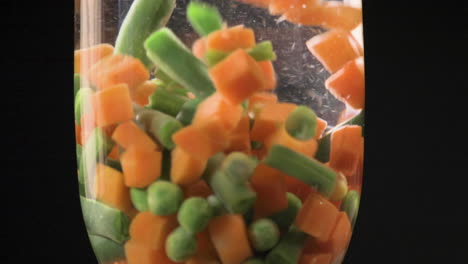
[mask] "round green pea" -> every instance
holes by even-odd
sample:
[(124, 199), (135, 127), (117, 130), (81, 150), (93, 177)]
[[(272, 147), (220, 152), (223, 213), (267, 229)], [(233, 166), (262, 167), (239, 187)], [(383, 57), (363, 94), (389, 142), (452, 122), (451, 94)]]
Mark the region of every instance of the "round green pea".
[(271, 220), (266, 218), (262, 218), (254, 221), (249, 227), (248, 232), (249, 238), (252, 244), (253, 248), (259, 251), (266, 251), (274, 247), (278, 242), (280, 237), (280, 233), (277, 225)]
[(197, 241), (195, 235), (189, 232), (182, 227), (178, 227), (167, 237), (165, 247), (167, 256), (173, 261), (178, 262), (182, 262), (186, 260), (192, 256), (196, 252), (197, 246)]
[(147, 193), (146, 189), (134, 188), (130, 188), (130, 198), (132, 202), (132, 203), (137, 210), (141, 212), (146, 211), (148, 211), (148, 204)]
[(203, 198), (199, 197), (192, 197), (185, 200), (182, 204), (179, 211), (177, 216), (179, 224), (188, 231), (193, 233), (197, 233), (205, 229), (213, 215), (213, 211), (207, 200)]
[(176, 213), (179, 207), (183, 200), (183, 192), (181, 188), (177, 185), (173, 183), (166, 181), (156, 181), (149, 186), (147, 192), (148, 204), (148, 208), (151, 213), (158, 215), (170, 215)]

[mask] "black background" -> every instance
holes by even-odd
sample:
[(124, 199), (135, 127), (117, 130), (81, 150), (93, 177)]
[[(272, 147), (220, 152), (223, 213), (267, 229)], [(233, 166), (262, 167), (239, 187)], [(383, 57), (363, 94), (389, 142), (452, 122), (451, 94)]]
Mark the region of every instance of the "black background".
[[(366, 149), (364, 181), (360, 212), (350, 248), (344, 263), (467, 263), (468, 241), (468, 186), (465, 182), (468, 177), (467, 122), (467, 50), (466, 3), (462, 1), (376, 1), (364, 0), (364, 11), (366, 58)], [(1, 1), (2, 13), (2, 44), (8, 44), (3, 48), (0, 90), (8, 95), (0, 97), (7, 119), (2, 122), (3, 169), (0, 178), (3, 198), (2, 219), (7, 221), (0, 227), (2, 239), (2, 263), (56, 263), (79, 264), (96, 263), (87, 239), (80, 209), (77, 189), (74, 141), (72, 78), (73, 66), (73, 1)]]

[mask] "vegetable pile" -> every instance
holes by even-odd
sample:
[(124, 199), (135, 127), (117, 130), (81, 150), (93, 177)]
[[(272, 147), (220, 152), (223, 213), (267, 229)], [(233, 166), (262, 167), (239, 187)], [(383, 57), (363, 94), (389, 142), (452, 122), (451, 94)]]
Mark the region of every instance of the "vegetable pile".
[(332, 94), (347, 105), (341, 123), (327, 131), (327, 121), (320, 119), (310, 107), (278, 101), (275, 91), (277, 81), (273, 62), (276, 57), (271, 41), (256, 42), (254, 30), (243, 25), (227, 26), (216, 8), (199, 2), (191, 2), (187, 8), (187, 19), (199, 37), (190, 49), (165, 25), (175, 6), (175, 0), (135, 0), (122, 25), (115, 45), (101, 44), (75, 51), (75, 119), (79, 184), (84, 219), (92, 246), (100, 263), (155, 264), (175, 263), (198, 264), (299, 263), (303, 264), (340, 263), (349, 242), (358, 211), (363, 162), (364, 69), (362, 41), (357, 40), (361, 14), (360, 8), (329, 2), (320, 5), (318, 1), (242, 0), (256, 6), (267, 7), (273, 15), (281, 14), (291, 22), (309, 25), (320, 25), (331, 29), (305, 42), (311, 52), (331, 75), (324, 84)]

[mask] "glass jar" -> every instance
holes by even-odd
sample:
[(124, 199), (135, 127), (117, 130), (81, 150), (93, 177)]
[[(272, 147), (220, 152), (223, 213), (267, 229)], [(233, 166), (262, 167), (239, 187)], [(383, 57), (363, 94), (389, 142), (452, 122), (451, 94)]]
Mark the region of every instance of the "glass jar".
[(362, 178), (364, 147), (364, 62), (361, 1), (281, 0), (75, 0), (75, 118), (79, 189), (84, 218), (91, 244), (99, 263), (157, 264), (166, 263), (341, 263), (346, 253), (358, 212)]

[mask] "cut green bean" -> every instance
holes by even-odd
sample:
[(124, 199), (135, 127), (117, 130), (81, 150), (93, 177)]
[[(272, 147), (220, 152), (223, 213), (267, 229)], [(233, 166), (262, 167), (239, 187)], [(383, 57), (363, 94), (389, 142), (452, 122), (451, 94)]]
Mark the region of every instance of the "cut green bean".
[(243, 183), (249, 180), (255, 169), (257, 165), (257, 163), (247, 155), (241, 152), (233, 152), (227, 155), (222, 164), (221, 168), (228, 176), (234, 183)]
[(277, 225), (271, 220), (266, 218), (261, 218), (263, 219), (258, 219), (251, 223), (248, 229), (248, 235), (253, 248), (257, 251), (263, 252), (269, 250), (275, 246), (278, 242), (280, 237), (280, 232)]
[(258, 258), (253, 258), (249, 259), (243, 262), (242, 264), (263, 264), (265, 263), (262, 259)]
[(172, 139), (172, 135), (184, 126), (181, 123), (173, 117), (159, 111), (150, 109), (145, 109), (147, 110), (142, 111), (136, 115), (136, 120), (143, 128), (148, 134), (154, 138), (166, 148), (170, 150), (174, 148), (174, 143)]
[(221, 16), (217, 8), (208, 4), (199, 2), (191, 1), (187, 8), (187, 18), (191, 25), (194, 30), (201, 36), (205, 36), (209, 34), (214, 31), (222, 29), (222, 25), (223, 21)]
[(176, 119), (180, 121), (184, 126), (190, 125), (198, 107), (198, 106), (203, 100), (199, 98), (194, 98), (184, 103), (176, 117)]
[(89, 234), (101, 236), (112, 240), (120, 244), (122, 244), (129, 239), (129, 228), (130, 220), (123, 212), (91, 199), (80, 196), (81, 205), (85, 224)]
[(130, 188), (130, 198), (133, 205), (137, 210), (141, 212), (148, 211), (148, 205), (147, 190), (142, 188)]
[(300, 256), (306, 240), (308, 235), (304, 233), (298, 229), (293, 227), (288, 232), (272, 250), (267, 254), (265, 264), (298, 264)]
[(91, 244), (96, 257), (99, 263), (105, 263), (117, 261), (125, 259), (125, 253), (124, 248), (122, 245), (104, 237), (99, 236), (95, 235), (88, 235)]
[(76, 73), (74, 75), (74, 95), (75, 97), (80, 88), (81, 84), (81, 79), (80, 74)]
[(91, 105), (90, 107), (92, 96), (94, 92), (91, 88), (85, 87), (79, 89), (75, 96), (74, 103), (75, 124), (81, 125), (81, 116), (84, 114), (89, 113), (90, 110), (91, 112)]
[(160, 86), (150, 95), (149, 100), (149, 104), (146, 106), (154, 110), (157, 110), (174, 117), (178, 114), (182, 107), (184, 103), (188, 101), (188, 98), (169, 92), (164, 86)]
[(352, 118), (341, 123), (336, 126), (325, 134), (319, 141), (317, 153), (316, 152), (315, 158), (319, 161), (325, 163), (329, 161), (330, 150), (331, 142), (331, 134), (338, 129), (341, 128), (346, 125), (359, 125), (363, 127), (364, 129), (364, 111), (361, 111), (361, 112)]
[(154, 214), (163, 216), (168, 215), (176, 213), (179, 207), (183, 200), (183, 192), (181, 188), (177, 185), (173, 183), (165, 181), (156, 181), (149, 186), (147, 190), (148, 206), (148, 210)]
[(154, 73), (155, 77), (162, 82), (157, 85), (159, 86), (163, 86), (167, 89), (166, 90), (174, 94), (180, 95), (182, 96), (186, 96), (188, 92), (188, 90), (178, 83), (170, 78), (170, 77), (159, 68), (154, 71)]
[(203, 56), (203, 58), (208, 67), (212, 67), (226, 58), (229, 54), (229, 53), (223, 51), (213, 50), (207, 50)]
[(212, 208), (213, 216), (217, 216), (225, 214), (228, 212), (224, 207), (221, 201), (214, 195), (211, 195), (207, 197), (207, 201), (211, 208)]
[(333, 170), (325, 165), (315, 160), (281, 145), (273, 145), (263, 161), (266, 165), (279, 170), (317, 189), (320, 193), (326, 197), (329, 197), (332, 193), (334, 189), (337, 177), (337, 173)]
[(225, 173), (221, 171), (217, 171), (211, 179), (210, 184), (215, 194), (220, 200), (223, 204), (226, 209), (231, 213), (238, 214), (244, 214), (252, 207), (254, 203), (256, 198), (256, 194), (248, 184), (249, 183), (233, 183), (229, 176)]
[(219, 152), (214, 155), (208, 159), (208, 161), (205, 170), (202, 175), (202, 179), (203, 179), (208, 183), (210, 183), (215, 173), (218, 171), (222, 164), (226, 156), (223, 152)]
[(288, 207), (285, 209), (270, 216), (269, 218), (273, 220), (279, 227), (282, 231), (288, 230), (293, 223), (297, 215), (297, 214), (302, 206), (302, 202), (301, 201), (297, 196), (293, 194), (288, 192), (287, 195)]
[(149, 68), (153, 67), (153, 63), (147, 56), (144, 47), (144, 42), (149, 35), (166, 24), (174, 9), (176, 4), (176, 0), (134, 0), (120, 28), (115, 45), (115, 53), (129, 55), (139, 59)]
[(314, 137), (316, 132), (317, 126), (317, 118), (313, 110), (308, 107), (304, 106), (298, 106), (289, 114), (287, 119), (285, 123), (285, 128), (289, 135), (299, 140), (308, 140)]
[(197, 240), (194, 234), (186, 230), (182, 227), (178, 227), (168, 235), (165, 245), (166, 253), (169, 258), (173, 261), (178, 262), (182, 262), (186, 260), (196, 252), (197, 246)]
[(255, 59), (257, 61), (272, 61), (276, 60), (276, 55), (274, 51), (273, 52), (273, 47), (271, 41), (264, 41), (262, 42), (257, 44), (252, 48), (248, 50), (249, 55)]
[(208, 74), (208, 70), (205, 64), (193, 55), (191, 51), (185, 46), (169, 28), (162, 28), (151, 35), (145, 42), (145, 47), (148, 57), (170, 77), (181, 85), (189, 90), (198, 97), (204, 98), (212, 94), (215, 90), (214, 86)]
[(213, 215), (213, 211), (207, 200), (201, 197), (192, 197), (185, 200), (182, 204), (178, 213), (177, 218), (179, 223), (183, 228), (192, 233), (197, 233), (203, 231), (207, 226), (210, 220)]
[(340, 210), (345, 212), (347, 214), (352, 226), (353, 227), (354, 227), (357, 217), (359, 208), (360, 198), (359, 193), (354, 190), (350, 190), (344, 198), (341, 205)]

